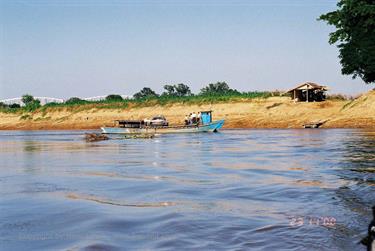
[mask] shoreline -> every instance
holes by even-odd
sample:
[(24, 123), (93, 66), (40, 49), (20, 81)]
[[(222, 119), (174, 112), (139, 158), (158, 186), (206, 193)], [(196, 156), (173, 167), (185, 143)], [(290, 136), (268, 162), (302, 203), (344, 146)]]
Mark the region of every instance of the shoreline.
[[(274, 128), (270, 127), (266, 128), (262, 127), (242, 128), (236, 128), (232, 127), (234, 128), (222, 128), (218, 131), (225, 131), (246, 130), (306, 130), (310, 129), (317, 130), (375, 130), (375, 127), (329, 127), (309, 128), (302, 128), (304, 127), (295, 128), (289, 127), (291, 128)], [(9, 131), (10, 132), (14, 131), (25, 132), (49, 131), (80, 131), (84, 130), (93, 131), (101, 131), (100, 128), (87, 128), (77, 129), (79, 128), (71, 129), (19, 129), (15, 128), (17, 129), (0, 129), (0, 132), (5, 132)]]
[(102, 108), (78, 106), (74, 107), (51, 107), (45, 110), (41, 110), (25, 113), (8, 113), (0, 112), (0, 130), (66, 130), (99, 129), (104, 125), (111, 126), (116, 119), (140, 119), (149, 118), (158, 114), (163, 114), (171, 124), (182, 124), (185, 114), (206, 110), (213, 110), (213, 120), (225, 119), (224, 129), (250, 129), (254, 128), (265, 129), (294, 129), (301, 128), (304, 123), (328, 120), (319, 128), (375, 128), (375, 91), (373, 90), (354, 100), (330, 100), (322, 102), (299, 102), (295, 103), (287, 97), (272, 97), (265, 99), (257, 99), (219, 103), (203, 104), (189, 104), (175, 103), (171, 104), (140, 107), (118, 108)]

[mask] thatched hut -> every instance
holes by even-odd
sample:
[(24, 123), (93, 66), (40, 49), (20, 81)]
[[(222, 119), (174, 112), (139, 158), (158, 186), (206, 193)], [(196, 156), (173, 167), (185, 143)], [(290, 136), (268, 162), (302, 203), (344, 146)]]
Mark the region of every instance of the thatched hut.
[(329, 89), (325, 86), (310, 82), (306, 82), (302, 84), (301, 84), (294, 88), (287, 91), (287, 93), (290, 93), (291, 95), (292, 100), (297, 101), (309, 102), (320, 101), (324, 101), (326, 97), (325, 92)]

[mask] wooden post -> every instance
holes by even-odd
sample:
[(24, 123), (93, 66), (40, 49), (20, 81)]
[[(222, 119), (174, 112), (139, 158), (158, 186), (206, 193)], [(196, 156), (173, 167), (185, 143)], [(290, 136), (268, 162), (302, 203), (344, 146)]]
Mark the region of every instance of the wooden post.
[(309, 96), (308, 95), (309, 93), (307, 88), (306, 90), (306, 102), (310, 102), (307, 100), (309, 100), (308, 98)]
[(296, 90), (294, 88), (293, 93), (293, 98), (291, 99), (295, 100), (296, 98)]

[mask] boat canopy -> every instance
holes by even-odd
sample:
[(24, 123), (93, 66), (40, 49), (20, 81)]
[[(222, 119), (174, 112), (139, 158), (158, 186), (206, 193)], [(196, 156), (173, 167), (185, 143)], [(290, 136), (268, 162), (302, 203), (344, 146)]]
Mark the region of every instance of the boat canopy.
[(127, 128), (140, 128), (144, 123), (143, 121), (139, 120), (115, 120), (115, 123), (116, 121), (118, 127)]
[(201, 121), (203, 125), (204, 125), (208, 124), (212, 122), (212, 111), (201, 111)]

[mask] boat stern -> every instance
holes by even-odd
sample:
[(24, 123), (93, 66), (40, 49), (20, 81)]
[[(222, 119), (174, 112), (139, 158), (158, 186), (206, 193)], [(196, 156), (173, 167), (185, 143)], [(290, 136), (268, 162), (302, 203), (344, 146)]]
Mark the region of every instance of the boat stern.
[(213, 125), (213, 132), (216, 132), (223, 127), (224, 123), (224, 120), (218, 120), (220, 121), (216, 121), (212, 123)]

